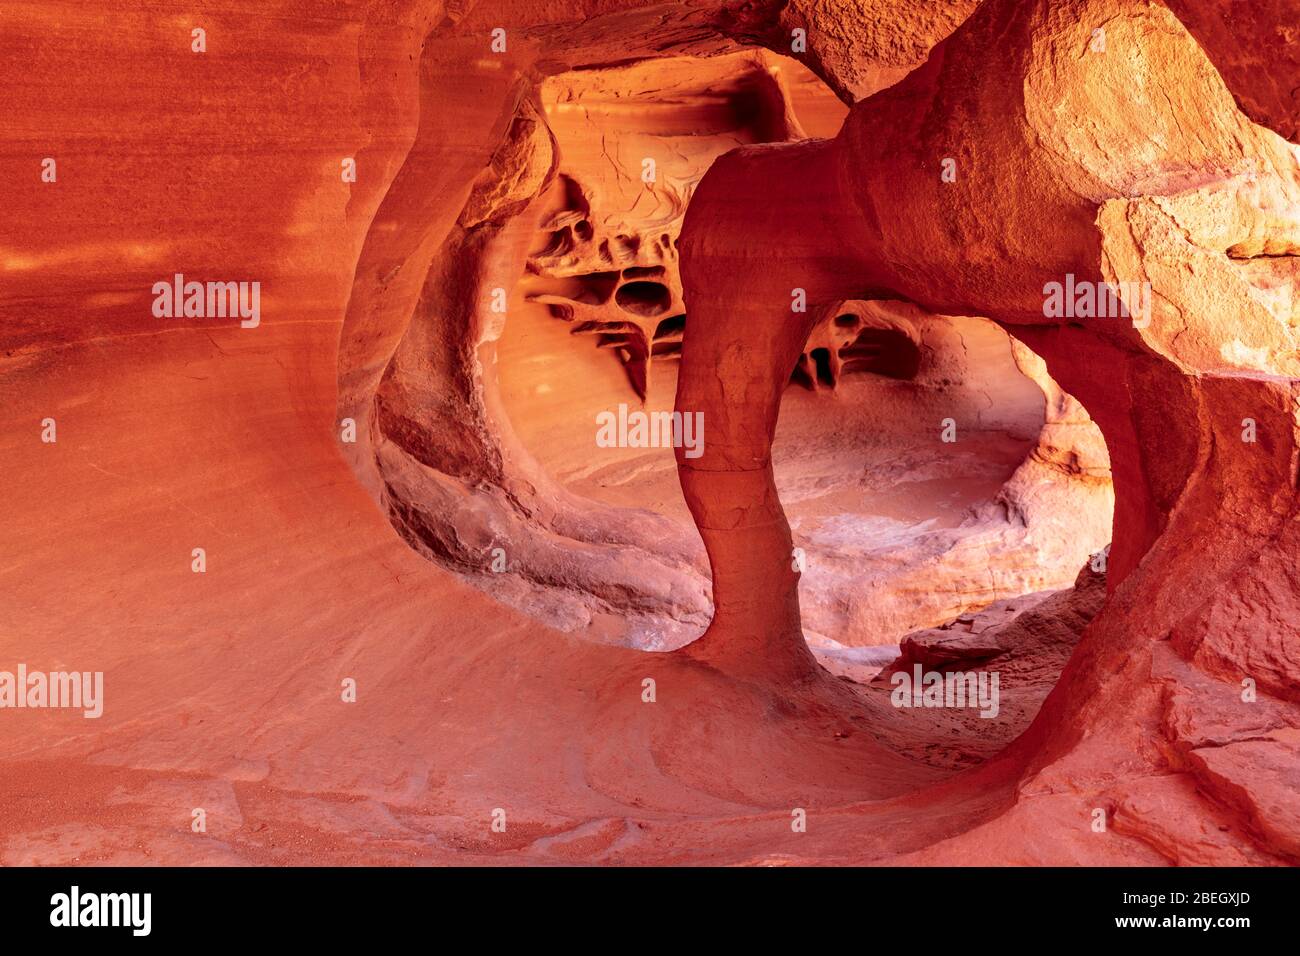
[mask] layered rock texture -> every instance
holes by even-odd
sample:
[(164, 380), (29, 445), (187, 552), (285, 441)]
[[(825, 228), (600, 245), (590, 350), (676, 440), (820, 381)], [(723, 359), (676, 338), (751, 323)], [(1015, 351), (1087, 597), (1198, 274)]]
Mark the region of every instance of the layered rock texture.
[[(242, 0), (184, 8), (44, 0), (0, 9), (10, 130), (0, 149), (8, 202), (0, 235), (0, 393), (4, 401), (0, 582), (0, 863), (507, 863), (1288, 864), (1300, 861), (1300, 298), (1300, 5), (1116, 0), (780, 0), (647, 3), (642, 0)], [(16, 685), (18, 670), (103, 674), (100, 717)], [(190, 300), (184, 282), (245, 284), (211, 291)]]

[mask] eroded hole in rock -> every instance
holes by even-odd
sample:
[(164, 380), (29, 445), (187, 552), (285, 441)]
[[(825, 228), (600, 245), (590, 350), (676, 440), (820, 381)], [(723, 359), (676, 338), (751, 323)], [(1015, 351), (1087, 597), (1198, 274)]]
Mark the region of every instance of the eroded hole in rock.
[(662, 315), (669, 310), (672, 304), (672, 294), (666, 286), (657, 282), (638, 280), (621, 285), (615, 294), (615, 302), (625, 311), (637, 316), (649, 318)]
[[(508, 306), (484, 328), (496, 356), (483, 370), (483, 409), (468, 378), (464, 412), (443, 402), (446, 426), (435, 432), (412, 424), (428, 409), (429, 349), (412, 336), (410, 354), (390, 368), (376, 406), (391, 449), (380, 452), (395, 522), (415, 547), (539, 619), (593, 639), (654, 651), (681, 647), (703, 632), (711, 614), (709, 567), (681, 491), (672, 447), (635, 440), (630, 415), (672, 416), (683, 338), (693, 328), (679, 273), (678, 236), (695, 187), (716, 158), (740, 145), (832, 133), (845, 108), (802, 68), (772, 55), (747, 53), (701, 60), (672, 58), (554, 76), (542, 83), (539, 116), (516, 124), (498, 162), (517, 195), (485, 178), (467, 210), (494, 202), (510, 212), (496, 220), (487, 209), (448, 244), (444, 261), (459, 275), (471, 261), (507, 285)], [(847, 300), (819, 310), (783, 395), (772, 454), (777, 488), (793, 534), (804, 638), (824, 668), (863, 687), (869, 704), (897, 668), (947, 657), (976, 669), (994, 658), (1015, 672), (1018, 615), (1041, 604), (1068, 620), (1052, 647), (1008, 679), (1008, 717), (974, 746), (930, 747), (955, 730), (922, 717), (912, 722), (917, 757), (952, 767), (983, 758), (1026, 726), (1093, 608), (1068, 597), (1082, 565), (1109, 543), (1113, 495), (1105, 443), (1082, 407), (1051, 380), (1041, 359), (990, 320), (932, 314), (901, 300)], [(464, 498), (410, 463), (461, 442)], [(987, 632), (1008, 645), (997, 654), (948, 639)], [(465, 360), (452, 351), (442, 377), (460, 382)], [(428, 302), (429, 314), (462, 308), (453, 297)], [(614, 423), (614, 442), (601, 440), (602, 420)]]
[[(826, 667), (863, 682), (899, 655), (900, 642), (916, 631), (950, 624), (961, 615), (1030, 607), (1053, 591), (1070, 588), (1085, 561), (1108, 543), (1113, 499), (1105, 444), (1082, 408), (1052, 382), (1038, 357), (986, 319), (933, 316), (904, 302), (845, 302), (816, 322), (782, 403), (774, 454), (777, 482), (803, 564), (801, 603), (806, 636)], [(552, 78), (543, 93), (560, 154), (561, 184), (542, 200), (526, 274), (512, 294), (511, 316), (500, 340), (498, 374), (504, 410), (521, 442), (558, 483), (581, 498), (623, 509), (649, 509), (672, 520), (688, 538), (694, 528), (680, 493), (673, 454), (669, 448), (595, 447), (593, 436), (598, 415), (615, 411), (671, 413), (682, 337), (690, 321), (677, 272), (676, 239), (692, 186), (722, 150), (773, 135), (774, 120), (752, 106), (759, 101), (797, 122), (808, 93), (754, 100), (743, 109), (715, 109), (718, 88), (744, 88), (751, 58), (709, 61), (710, 86), (676, 87), (683, 65), (665, 62), (607, 71), (596, 85), (590, 76)], [(545, 239), (555, 223), (580, 210), (595, 224), (591, 240), (556, 253)], [(655, 189), (621, 175), (642, 154), (677, 157)], [(595, 278), (602, 284), (601, 296), (575, 294)], [(677, 135), (686, 123), (673, 112), (695, 117), (691, 137)], [(817, 98), (815, 111), (822, 121), (834, 107)], [(956, 425), (953, 441), (943, 440), (948, 418)], [(781, 62), (779, 71), (788, 75), (800, 68)]]
[(666, 358), (680, 355), (682, 341), (685, 331), (686, 315), (680, 314), (664, 319), (656, 326), (652, 344), (652, 356)]

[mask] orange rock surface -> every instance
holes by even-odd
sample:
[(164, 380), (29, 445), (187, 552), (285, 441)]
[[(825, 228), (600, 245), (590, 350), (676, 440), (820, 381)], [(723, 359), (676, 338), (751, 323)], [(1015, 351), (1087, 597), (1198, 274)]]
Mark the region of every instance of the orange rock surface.
[[(1297, 508), (1300, 232), (1300, 9), (1294, 1), (994, 0), (647, 3), (643, 0), (237, 0), (181, 10), (127, 0), (19, 0), (0, 8), (7, 135), (1, 144), (0, 358), (0, 863), (499, 863), (1280, 864), (1300, 862), (1300, 512)], [(998, 713), (898, 705), (895, 685), (915, 667), (1001, 680)], [(25, 670), (103, 672), (103, 713), (6, 703), (4, 674)], [(703, 416), (701, 448), (602, 446), (598, 416), (618, 409)], [(258, 283), (257, 315), (159, 314), (157, 283)], [(1065, 281), (1120, 287), (1131, 315), (1052, 314), (1044, 296)]]

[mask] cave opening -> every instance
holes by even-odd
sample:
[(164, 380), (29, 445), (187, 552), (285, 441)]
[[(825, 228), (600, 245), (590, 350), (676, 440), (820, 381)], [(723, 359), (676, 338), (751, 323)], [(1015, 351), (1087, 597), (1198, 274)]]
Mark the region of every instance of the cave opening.
[[(903, 301), (840, 302), (816, 323), (782, 400), (772, 455), (778, 488), (795, 537), (805, 635), (818, 660), (833, 673), (864, 683), (905, 656), (907, 643), (980, 633), (1072, 586), (1081, 567), (1109, 541), (1113, 497), (1104, 442), (1081, 406), (1053, 384), (1037, 356), (987, 319), (931, 315)], [(726, 149), (770, 137), (780, 125), (755, 104), (789, 119), (785, 138), (800, 139), (805, 112), (828, 134), (845, 110), (817, 78), (782, 58), (742, 56), (708, 61), (706, 77), (684, 82), (699, 65), (666, 60), (610, 71), (594, 86), (590, 74), (553, 76), (542, 91), (561, 171), (549, 194), (538, 201), (525, 276), (512, 291), (510, 315), (498, 344), (497, 378), (505, 418), (542, 471), (584, 502), (662, 515), (690, 543), (696, 538), (670, 449), (591, 448), (591, 421), (622, 402), (660, 413), (673, 410), (681, 343), (691, 320), (677, 268), (676, 236), (694, 184)], [(685, 644), (704, 630), (698, 618), (670, 638), (626, 636), (629, 646), (660, 650)], [(622, 173), (638, 169), (640, 155), (675, 156), (681, 166), (660, 166), (661, 182), (651, 187)], [(554, 227), (577, 216), (594, 225), (591, 235), (556, 248)], [(719, 89), (746, 96), (744, 108), (718, 107)], [(942, 438), (946, 420), (954, 421), (955, 441)], [(752, 96), (754, 84), (766, 85), (768, 94)], [(666, 619), (680, 610), (664, 604)]]
[[(672, 448), (597, 443), (601, 415), (673, 414), (682, 349), (692, 321), (679, 269), (678, 237), (696, 185), (718, 157), (738, 146), (832, 134), (847, 110), (824, 85), (803, 67), (774, 55), (747, 53), (705, 59), (673, 58), (550, 76), (540, 88), (538, 118), (519, 140), (555, 167), (501, 224), (467, 230), (444, 250), (447, 269), (472, 260), (506, 284), (509, 303), (484, 337), (492, 358), (482, 366), (483, 418), (448, 407), (445, 428), (467, 449), (482, 442), (494, 470), (475, 477), (472, 505), (437, 514), (445, 486), (416, 480), (407, 464), (383, 466), (398, 528), (417, 549), (539, 620), (592, 640), (650, 651), (678, 650), (702, 635), (712, 615), (710, 567), (682, 491)], [(820, 666), (877, 699), (887, 680), (917, 665), (940, 672), (1014, 658), (1001, 646), (1036, 615), (1069, 619), (1058, 645), (1075, 640), (1093, 605), (1072, 601), (1080, 569), (1109, 542), (1113, 499), (1105, 442), (1081, 405), (1055, 385), (1038, 356), (987, 318), (934, 315), (906, 301), (862, 299), (832, 303), (817, 314), (780, 401), (771, 456), (777, 491), (791, 529), (804, 639)], [(422, 456), (431, 443), (413, 428), (431, 373), (419, 338), (408, 335), (412, 350), (389, 370), (377, 404), (386, 437)], [(940, 749), (955, 766), (990, 755), (989, 743), (1026, 724), (1066, 660), (1044, 652), (1048, 667), (1018, 668), (1001, 687), (1010, 695), (997, 734), (975, 725), (971, 746)], [(437, 301), (430, 301), (426, 341), (436, 341)], [(463, 375), (463, 357), (449, 353), (447, 379)], [(883, 724), (898, 716), (893, 707), (876, 715)], [(640, 176), (653, 158), (654, 178)]]

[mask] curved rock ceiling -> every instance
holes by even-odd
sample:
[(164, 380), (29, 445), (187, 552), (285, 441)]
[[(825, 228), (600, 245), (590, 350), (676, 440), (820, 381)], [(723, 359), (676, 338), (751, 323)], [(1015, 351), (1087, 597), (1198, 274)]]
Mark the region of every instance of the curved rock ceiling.
[[(1300, 862), (1300, 478), (1300, 9), (1295, 0), (951, 0), (709, 0), (687, 3), (634, 0), (239, 0), (166, 18), (146, 3), (50, 0), (0, 8), (0, 49), (24, 66), (3, 80), (13, 128), (0, 150), (8, 192), (0, 243), (3, 541), (0, 584), (0, 863), (530, 863), (1276, 864)], [(3, 675), (17, 669), (102, 675), (101, 714), (8, 701)], [(964, 704), (899, 693), (919, 672), (970, 682)], [(792, 807), (817, 824), (792, 830)]]

